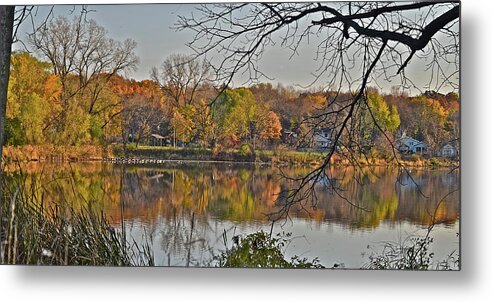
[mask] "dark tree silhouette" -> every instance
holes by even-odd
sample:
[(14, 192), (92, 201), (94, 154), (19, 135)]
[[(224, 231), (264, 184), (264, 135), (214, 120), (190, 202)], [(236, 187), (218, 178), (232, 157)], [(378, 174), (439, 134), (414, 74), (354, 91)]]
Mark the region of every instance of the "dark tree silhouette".
[(201, 86), (211, 81), (210, 76), (210, 65), (206, 60), (198, 61), (193, 59), (192, 57), (180, 54), (172, 54), (165, 59), (162, 63), (161, 66), (152, 68), (151, 73), (151, 78), (159, 84), (163, 92), (164, 93), (173, 100), (175, 106), (178, 107), (188, 104), (192, 104), (195, 99), (196, 94), (200, 91)]
[[(3, 152), (1, 146), (3, 146), (4, 138), (5, 120), (6, 108), (7, 94), (10, 70), (10, 66), (11, 46), (13, 41), (14, 13), (15, 9), (14, 6), (0, 6), (0, 166)], [(1, 175), (1, 168), (0, 173)]]
[[(308, 201), (315, 205), (317, 201), (314, 185), (321, 180), (328, 182), (336, 193), (340, 195), (340, 190), (325, 169), (336, 154), (346, 159), (356, 168), (361, 166), (359, 157), (363, 148), (358, 131), (361, 125), (357, 118), (364, 111), (369, 111), (376, 128), (380, 130), (392, 147), (394, 159), (403, 173), (407, 169), (399, 160), (391, 138), (383, 130), (372, 113), (367, 101), (367, 86), (377, 86), (380, 80), (390, 81), (399, 80), (403, 88), (419, 89), (405, 71), (414, 61), (418, 61), (428, 77), (428, 84), (424, 88), (438, 91), (444, 87), (453, 90), (458, 90), (459, 60), (459, 22), (460, 8), (458, 2), (419, 2), (413, 3), (391, 2), (335, 2), (331, 3), (254, 3), (210, 4), (202, 5), (190, 16), (180, 16), (176, 28), (180, 30), (190, 30), (195, 32), (193, 40), (188, 44), (195, 52), (196, 57), (206, 56), (216, 58), (212, 63), (218, 78), (227, 86), (237, 74), (247, 75), (252, 82), (268, 76), (261, 69), (261, 59), (265, 51), (276, 45), (291, 51), (293, 56), (297, 55), (300, 46), (313, 40), (317, 45), (314, 57), (319, 64), (312, 83), (322, 83), (330, 92), (325, 106), (316, 114), (304, 120), (312, 128), (311, 135), (319, 128), (332, 128), (329, 139), (331, 143), (323, 164), (305, 176), (291, 179), (299, 184), (287, 193), (287, 201), (279, 214), (286, 215), (293, 204), (304, 206)], [(340, 97), (342, 89), (351, 91), (350, 97)]]

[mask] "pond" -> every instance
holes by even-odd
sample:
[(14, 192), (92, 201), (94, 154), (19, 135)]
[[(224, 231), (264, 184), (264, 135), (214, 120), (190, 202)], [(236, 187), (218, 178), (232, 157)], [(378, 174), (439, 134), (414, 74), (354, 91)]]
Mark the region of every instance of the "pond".
[[(69, 202), (76, 207), (89, 206), (102, 210), (115, 228), (122, 229), (138, 243), (149, 242), (153, 248), (156, 264), (166, 266), (213, 266), (213, 257), (225, 249), (225, 244), (230, 246), (233, 236), (253, 233), (260, 230), (270, 232), (272, 227), (269, 214), (276, 212), (286, 191), (296, 185), (281, 175), (295, 176), (306, 175), (312, 168), (302, 167), (279, 168), (249, 164), (176, 162), (157, 165), (119, 165), (99, 162), (65, 164), (31, 163), (20, 168), (27, 178), (43, 184), (44, 200), (51, 202)], [(445, 259), (448, 254), (459, 249), (459, 171), (439, 170), (414, 170), (398, 179), (398, 172), (395, 168), (375, 167), (356, 172), (351, 168), (329, 168), (330, 181), (341, 189), (334, 192), (323, 180), (315, 185), (316, 203), (306, 202), (303, 207), (293, 206), (288, 215), (273, 224), (273, 233), (291, 233), (290, 240), (284, 251), (287, 257), (297, 255), (311, 259), (317, 256), (322, 264), (330, 268), (336, 264), (348, 268), (359, 268), (368, 262), (369, 255), (383, 246), (385, 242), (400, 242), (414, 235), (425, 235), (428, 226), (434, 222), (432, 250), (436, 260)]]

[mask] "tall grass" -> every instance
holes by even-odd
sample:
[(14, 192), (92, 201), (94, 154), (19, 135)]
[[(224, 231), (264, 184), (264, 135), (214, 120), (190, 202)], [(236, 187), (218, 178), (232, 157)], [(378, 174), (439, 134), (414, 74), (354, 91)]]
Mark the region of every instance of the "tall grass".
[(86, 265), (109, 266), (153, 266), (154, 262), (152, 251), (149, 244), (137, 245), (135, 241), (128, 241), (121, 230), (117, 230), (110, 225), (104, 214), (88, 206), (75, 210), (69, 203), (53, 204), (46, 201), (43, 194), (34, 194), (35, 186), (26, 187), (25, 177), (12, 181), (2, 180), (1, 231), (1, 264), (59, 265)]
[(421, 237), (410, 236), (403, 241), (398, 243), (392, 242), (385, 242), (382, 251), (378, 252), (373, 252), (369, 257), (369, 262), (362, 268), (371, 269), (408, 270), (460, 270), (460, 254), (455, 251), (448, 254), (447, 258), (439, 261), (433, 261), (434, 253), (430, 251), (430, 246), (434, 240), (429, 236)]

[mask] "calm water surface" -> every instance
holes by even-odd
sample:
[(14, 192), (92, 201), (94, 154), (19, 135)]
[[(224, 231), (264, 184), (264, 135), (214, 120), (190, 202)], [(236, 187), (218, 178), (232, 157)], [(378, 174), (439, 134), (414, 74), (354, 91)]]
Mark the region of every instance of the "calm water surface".
[[(271, 227), (267, 214), (278, 210), (275, 201), (295, 184), (281, 177), (277, 168), (242, 165), (201, 163), (179, 164), (173, 163), (157, 166), (127, 166), (104, 163), (52, 164), (33, 163), (22, 168), (29, 178), (44, 184), (45, 199), (54, 202), (70, 202), (77, 206), (88, 205), (101, 208), (115, 227), (124, 229), (138, 242), (150, 237), (157, 264), (179, 266), (202, 266), (211, 265), (212, 258), (225, 248), (224, 233), (230, 247), (232, 236), (264, 230), (269, 232)], [(395, 182), (399, 173), (394, 169), (380, 168), (368, 169), (362, 174), (346, 168), (329, 170), (337, 186), (344, 189), (336, 194), (320, 182), (316, 187), (317, 203), (314, 208), (310, 202), (305, 205), (304, 210), (298, 207), (292, 209), (288, 219), (283, 219), (274, 225), (273, 233), (290, 232), (292, 241), (285, 250), (287, 256), (298, 255), (312, 259), (317, 256), (323, 265), (330, 267), (335, 264), (342, 264), (348, 268), (359, 268), (368, 262), (368, 257), (372, 250), (379, 250), (386, 241), (400, 242), (412, 235), (424, 235), (435, 213), (436, 225), (432, 234), (434, 241), (432, 245), (436, 260), (444, 259), (448, 253), (459, 249), (459, 192), (449, 193), (459, 188), (459, 171), (412, 171), (413, 182), (407, 177), (402, 178), (401, 184)], [(283, 168), (282, 172), (290, 176), (302, 175), (309, 172), (309, 168)], [(359, 206), (354, 207), (347, 200)]]

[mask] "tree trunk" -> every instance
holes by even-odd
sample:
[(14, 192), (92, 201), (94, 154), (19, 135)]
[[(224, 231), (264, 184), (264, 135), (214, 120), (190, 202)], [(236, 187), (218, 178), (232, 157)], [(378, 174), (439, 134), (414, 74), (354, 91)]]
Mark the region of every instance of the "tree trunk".
[[(4, 136), (5, 127), (6, 109), (8, 85), (10, 72), (10, 67), (11, 47), (13, 40), (12, 36), (13, 34), (14, 12), (15, 6), (4, 6), (0, 5), (0, 218), (4, 218), (2, 211), (3, 205), (3, 180), (2, 163)], [(5, 249), (2, 241), (0, 244), (0, 262), (3, 263)], [(3, 228), (3, 222), (0, 223)]]
[[(5, 122), (6, 110), (7, 96), (10, 68), (11, 47), (13, 39), (13, 32), (14, 12), (15, 6), (2, 6), (0, 8), (0, 147), (0, 167), (3, 153), (2, 149), (4, 142)], [(2, 172), (0, 168), (0, 181)]]

